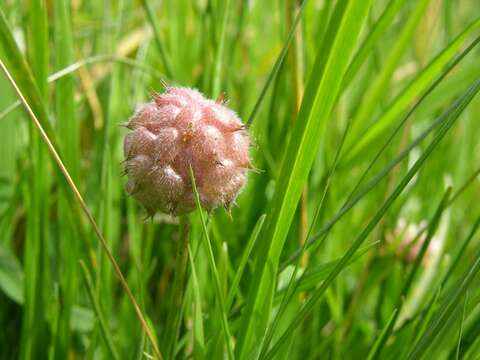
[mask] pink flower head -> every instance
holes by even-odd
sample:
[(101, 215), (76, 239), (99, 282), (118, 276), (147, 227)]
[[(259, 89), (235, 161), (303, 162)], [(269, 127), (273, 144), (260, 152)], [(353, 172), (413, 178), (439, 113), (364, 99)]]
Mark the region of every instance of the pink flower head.
[(126, 186), (127, 192), (144, 205), (148, 213), (152, 215), (157, 211), (175, 214), (187, 213), (195, 209), (195, 204), (189, 172), (190, 165), (193, 171), (202, 206), (209, 210), (219, 206), (230, 207), (246, 181), (247, 171), (251, 166), (249, 155), (250, 140), (247, 132), (238, 115), (223, 104), (208, 99), (195, 89), (176, 87), (168, 87), (165, 93), (154, 96), (152, 101), (141, 106), (128, 122), (127, 128), (133, 130), (124, 138), (124, 152), (128, 182)]

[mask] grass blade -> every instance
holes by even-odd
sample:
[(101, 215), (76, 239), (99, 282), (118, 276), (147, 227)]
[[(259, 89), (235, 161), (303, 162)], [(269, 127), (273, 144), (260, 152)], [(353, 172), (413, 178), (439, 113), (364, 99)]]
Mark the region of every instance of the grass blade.
[(466, 309), (468, 300), (468, 290), (465, 295), (463, 308), (459, 326), (459, 331), (457, 344), (456, 351), (456, 355), (455, 360), (461, 359), (460, 358), (460, 346), (462, 338), (463, 330), (463, 324), (465, 316)]
[(158, 23), (156, 14), (154, 13), (153, 9), (150, 4), (150, 0), (141, 0), (146, 13), (155, 35), (155, 39), (165, 71), (166, 76), (170, 79), (174, 79), (171, 65), (164, 46), (160, 31), (160, 27)]
[(385, 134), (386, 131), (392, 127), (394, 121), (402, 111), (404, 111), (410, 102), (424, 91), (429, 83), (441, 72), (442, 68), (448, 64), (468, 37), (475, 31), (480, 28), (480, 19), (475, 21), (470, 25), (460, 34), (436, 57), (431, 61), (429, 65), (416, 76), (410, 83), (391, 103), (385, 111), (361, 137), (355, 141), (353, 146), (348, 152), (347, 158), (343, 161), (349, 161), (360, 154), (373, 143)]
[(174, 278), (172, 292), (170, 311), (167, 321), (166, 330), (166, 337), (165, 341), (167, 354), (168, 359), (174, 359), (181, 319), (182, 309), (184, 300), (185, 274), (187, 270), (188, 254), (188, 249), (190, 226), (188, 216), (181, 216), (179, 225), (180, 229), (180, 237), (178, 240), (176, 256), (176, 263), (174, 273)]
[(54, 145), (56, 145), (56, 140), (55, 133), (49, 120), (43, 104), (43, 100), (39, 94), (39, 89), (34, 78), (31, 70), (21, 53), (12, 35), (13, 31), (9, 27), (6, 17), (1, 8), (0, 11), (0, 55), (2, 60), (7, 68), (12, 70), (11, 74), (21, 88), (24, 89), (24, 95), (33, 110), (38, 116), (39, 121)]
[(432, 219), (429, 223), (427, 235), (424, 241), (423, 239), (421, 248), (410, 271), (398, 297), (396, 309), (398, 310), (391, 321), (391, 327), (386, 332), (381, 342), (376, 347), (375, 352), (372, 353), (372, 358), (374, 359), (378, 358), (396, 323), (396, 321), (401, 312), (404, 302), (407, 297), (416, 275), (420, 267), (421, 262), (423, 259), (439, 224), (442, 214), (448, 203), (451, 191), (451, 188), (448, 188), (437, 209)]
[(342, 87), (346, 89), (360, 68), (371, 53), (372, 50), (377, 43), (384, 34), (388, 27), (397, 15), (400, 8), (405, 2), (405, 0), (394, 0), (389, 2), (379, 19), (375, 24), (365, 40), (360, 47), (349, 66), (343, 80)]
[(222, 16), (220, 31), (220, 38), (217, 50), (215, 56), (214, 66), (213, 73), (213, 83), (211, 95), (213, 98), (217, 98), (220, 94), (221, 90), (222, 76), (222, 65), (224, 56), (225, 42), (226, 35), (227, 23), (229, 15), (231, 0), (226, 0), (224, 3), (223, 15)]
[(308, 85), (299, 115), (288, 145), (276, 188), (261, 247), (257, 256), (257, 263), (255, 269), (256, 280), (254, 280), (248, 294), (247, 307), (244, 313), (237, 349), (237, 357), (242, 359), (250, 355), (258, 340), (262, 338), (268, 322), (275, 282), (275, 276), (281, 251), (299, 199), (316, 153), (310, 149), (317, 149), (323, 136), (329, 116), (341, 84), (338, 74), (343, 74), (348, 64), (349, 56), (353, 51), (354, 45), (370, 5), (370, 1), (350, 1), (347, 6), (334, 41), (323, 71), (323, 53), (319, 54)]
[[(473, 258), (477, 259), (466, 273), (461, 278), (453, 288), (455, 291), (453, 295), (446, 298), (441, 308), (436, 314), (429, 328), (425, 331), (420, 339), (415, 344), (409, 355), (411, 359), (421, 358), (422, 354), (427, 350), (448, 320), (453, 315), (453, 311), (458, 304), (461, 298), (468, 290), (468, 288), (478, 272), (480, 271), (480, 261), (478, 256), (480, 252)], [(442, 281), (442, 285), (445, 285), (451, 275), (465, 249), (467, 244), (469, 243), (476, 233), (480, 225), (480, 217), (478, 217), (462, 246), (461, 251), (457, 255)]]
[(333, 281), (341, 272), (373, 229), (378, 223), (393, 203), (403, 191), (413, 177), (423, 165), (430, 155), (458, 118), (463, 111), (480, 89), (480, 79), (474, 83), (458, 101), (456, 106), (449, 116), (449, 121), (443, 125), (430, 144), (421, 156), (409, 170), (408, 172), (359, 236), (354, 241), (339, 263), (322, 284), (320, 288), (316, 291), (302, 308), (287, 329), (275, 344), (265, 358), (270, 360), (276, 353), (282, 344), (301, 323), (307, 315), (311, 312), (315, 305), (321, 298)]
[[(71, 321), (70, 310), (75, 303), (77, 284), (77, 267), (73, 266), (77, 262), (79, 246), (79, 238), (75, 226), (75, 221), (72, 217), (67, 193), (58, 199), (58, 213), (59, 231), (64, 234), (71, 241), (67, 242), (60, 242), (57, 246), (61, 263), (59, 273), (62, 295), (62, 302), (57, 327), (57, 340), (55, 346), (55, 358), (67, 358), (71, 340), (70, 325)], [(55, 89), (57, 126), (58, 136), (65, 162), (73, 179), (78, 182), (80, 171), (80, 150), (79, 125), (75, 115), (75, 79), (70, 75), (62, 78), (57, 81)], [(70, 21), (71, 16), (69, 3), (61, 0), (56, 0), (54, 4), (55, 49), (56, 66), (61, 69), (73, 62), (73, 39)], [(65, 188), (61, 188), (62, 193), (69, 191)]]
[(234, 278), (230, 287), (227, 298), (226, 303), (226, 310), (228, 314), (233, 304), (233, 302), (238, 291), (240, 281), (242, 277), (244, 270), (251, 255), (251, 251), (252, 251), (255, 245), (263, 227), (266, 216), (264, 213), (258, 220), (253, 230), (246, 247), (243, 253)]
[[(448, 117), (448, 111), (444, 112), (439, 118), (420, 135), (404, 150), (392, 161), (385, 167), (361, 190), (357, 191), (361, 184), (380, 156), (392, 141), (408, 119), (436, 87), (440, 84), (450, 71), (472, 51), (477, 46), (480, 41), (480, 37), (477, 37), (448, 67), (428, 89), (405, 116), (394, 131), (386, 141), (361, 176), (354, 188), (350, 193), (342, 207), (318, 232), (308, 239), (308, 247), (314, 244), (320, 239), (350, 210), (398, 164), (433, 131), (445, 121)], [(287, 261), (282, 264), (281, 269), (300, 256), (301, 250), (300, 248), (291, 255)], [(451, 108), (455, 107), (454, 103)]]
[[(327, 278), (330, 273), (340, 261), (340, 259), (335, 259), (337, 260), (330, 261), (326, 263), (313, 266), (307, 271), (298, 278), (294, 280), (295, 282), (292, 287), (294, 291), (291, 296), (295, 295), (297, 293), (313, 289), (324, 280)], [(379, 243), (373, 243), (364, 246), (360, 248), (355, 256), (351, 260), (348, 264), (349, 266), (358, 260), (369, 251), (375, 247)], [(276, 304), (281, 302), (280, 296), (288, 289), (286, 287), (282, 287), (276, 292), (274, 303)]]
[(437, 314), (437, 316), (433, 319), (433, 323), (424, 334), (408, 356), (409, 359), (419, 359), (426, 352), (442, 329), (453, 314), (454, 310), (461, 300), (461, 299), (465, 294), (480, 270), (480, 253), (477, 253), (475, 257), (476, 260), (463, 276), (457, 284), (455, 293), (445, 301), (442, 307)]
[(276, 60), (274, 65), (265, 83), (250, 115), (246, 123), (248, 126), (252, 126), (254, 120), (257, 114), (269, 88), (272, 82), (275, 78), (280, 69), (287, 54), (290, 45), (293, 39), (295, 32), (302, 17), (303, 13), (307, 0), (303, 0), (297, 15), (289, 32), (287, 38), (279, 55)]
[(189, 243), (188, 248), (188, 256), (190, 264), (191, 272), (191, 276), (194, 300), (194, 316), (193, 314), (194, 322), (193, 326), (194, 330), (194, 345), (193, 353), (195, 358), (203, 358), (205, 354), (205, 349), (204, 332), (202, 312), (202, 298), (195, 264), (195, 260)]
[[(50, 200), (48, 170), (49, 162), (48, 156), (34, 127), (29, 125), (29, 153), (32, 164), (29, 168), (29, 187), (31, 191), (25, 192), (25, 197), (28, 221), (27, 226), (25, 260), (24, 312), (22, 322), (22, 350), (21, 357), (27, 359), (33, 356), (46, 357), (47, 349), (43, 344), (47, 341), (46, 332), (48, 328), (48, 320), (52, 313), (53, 307), (48, 306), (48, 300), (50, 296), (50, 288), (42, 285), (50, 281), (50, 264), (48, 259), (51, 243), (47, 227), (48, 221), (48, 204)], [(26, 28), (27, 38), (31, 45), (26, 54), (33, 75), (33, 79), (38, 89), (38, 93), (42, 106), (48, 107), (49, 102), (47, 81), (49, 53), (48, 42), (48, 21), (46, 0), (32, 0), (27, 3), (27, 12), (28, 24)]]
[(375, 342), (373, 346), (368, 355), (367, 360), (373, 360), (375, 357), (379, 350), (380, 344), (384, 343), (386, 340), (394, 325), (394, 320), (398, 311), (399, 310), (395, 309), (394, 310), (392, 314), (384, 328)]
[(428, 6), (430, 0), (421, 0), (414, 3), (415, 8), (409, 14), (408, 20), (405, 24), (387, 58), (382, 65), (382, 69), (373, 83), (368, 89), (356, 114), (353, 120), (351, 139), (357, 139), (359, 131), (366, 125), (366, 123), (371, 117), (379, 102), (385, 94), (387, 88), (394, 71), (402, 57), (407, 47), (410, 42), (416, 28)]

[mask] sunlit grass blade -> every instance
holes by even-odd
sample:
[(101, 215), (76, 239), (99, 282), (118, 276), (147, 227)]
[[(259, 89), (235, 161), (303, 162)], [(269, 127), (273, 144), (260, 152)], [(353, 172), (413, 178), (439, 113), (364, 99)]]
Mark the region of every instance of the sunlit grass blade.
[(300, 112), (287, 147), (272, 203), (268, 217), (262, 244), (256, 257), (255, 276), (248, 293), (246, 310), (244, 314), (236, 351), (239, 358), (250, 356), (259, 340), (263, 338), (270, 314), (270, 310), (275, 284), (275, 276), (278, 265), (279, 257), (299, 199), (314, 159), (315, 153), (312, 149), (318, 149), (327, 125), (328, 119), (341, 85), (341, 80), (338, 74), (344, 73), (351, 53), (370, 5), (370, 1), (350, 1), (341, 20), (328, 57), (323, 53), (319, 54), (306, 90)]
[[(461, 61), (477, 46), (480, 41), (480, 37), (477, 37), (462, 53), (458, 55), (429, 88), (425, 92), (409, 111), (384, 143), (362, 174), (340, 210), (316, 233), (308, 239), (308, 246), (310, 246), (320, 239), (350, 210), (367, 194), (398, 164), (433, 131), (447, 119), (448, 110), (441, 116), (403, 150), (395, 159), (390, 162), (375, 176), (365, 186), (362, 190), (358, 190), (363, 181), (385, 150), (390, 144), (409, 118), (427, 98), (436, 87), (440, 85), (445, 78), (456, 65)], [(301, 249), (298, 249), (287, 261), (282, 264), (281, 268), (284, 268), (287, 264), (296, 259), (300, 255)], [(454, 103), (451, 108), (455, 107)]]
[(400, 8), (405, 2), (405, 0), (393, 0), (388, 3), (384, 11), (380, 16), (378, 20), (374, 25), (352, 60), (347, 70), (342, 83), (342, 87), (346, 89), (350, 83), (366, 60), (371, 53), (373, 48), (374, 48), (394, 19), (398, 14)]
[[(55, 85), (56, 109), (56, 114), (59, 138), (65, 163), (73, 179), (77, 181), (79, 174), (80, 150), (78, 119), (75, 116), (75, 107), (74, 100), (75, 85), (74, 78), (70, 75), (66, 74), (63, 78), (58, 78)], [(62, 1), (55, 0), (55, 20), (56, 68), (61, 69), (68, 67), (74, 61), (73, 50), (73, 40), (70, 19), (70, 8), (68, 4)]]
[[(118, 118), (122, 116), (122, 106), (124, 95), (124, 87), (120, 86), (121, 82), (121, 68), (115, 63), (111, 70), (111, 75), (107, 81), (109, 89), (107, 93), (103, 112), (105, 113), (99, 135), (99, 150), (96, 151), (98, 164), (99, 177), (95, 179), (95, 184), (99, 190), (99, 195), (94, 205), (94, 209), (100, 228), (104, 229), (104, 237), (109, 248), (115, 254), (119, 239), (112, 225), (120, 221), (118, 209), (115, 204), (118, 197), (119, 185), (120, 164), (111, 160), (115, 158), (115, 144), (119, 136)], [(114, 299), (112, 295), (115, 287), (114, 279), (108, 265), (109, 260), (102, 248), (98, 245), (96, 260), (100, 269), (96, 273), (95, 284), (97, 293), (106, 315), (109, 318), (113, 316), (113, 309)], [(102, 19), (102, 34), (104, 42), (103, 47), (105, 52), (113, 52), (113, 44), (120, 38), (121, 30), (125, 20), (124, 13), (125, 1), (119, 0), (116, 5), (110, 4), (105, 4), (105, 15)]]
[(449, 114), (448, 120), (439, 130), (435, 137), (427, 148), (409, 170), (394, 190), (361, 233), (354, 241), (333, 271), (329, 275), (327, 279), (322, 284), (314, 293), (300, 311), (266, 356), (266, 359), (270, 359), (276, 354), (282, 343), (302, 322), (311, 311), (324, 294), (333, 281), (341, 272), (356, 252), (390, 207), (400, 195), (420, 168), (421, 168), (442, 139), (450, 129), (463, 111), (477, 93), (480, 88), (480, 79), (473, 84), (457, 102), (456, 106)]
[[(271, 324), (267, 330), (260, 353), (260, 359), (264, 356), (271, 342), (282, 316), (297, 290), (297, 286), (300, 282), (294, 282), (295, 279), (300, 268), (300, 259), (298, 259), (296, 263), (281, 303), (279, 308)], [(350, 127), (350, 123), (347, 123), (341, 139), (337, 148), (333, 162), (327, 177), (325, 185), (309, 227), (303, 238), (302, 253), (305, 253), (308, 243), (307, 241), (310, 236), (317, 221), (321, 213), (324, 208), (325, 200), (330, 189), (331, 180), (336, 170), (342, 149)], [(300, 280), (303, 280), (303, 274)]]
[(475, 21), (470, 25), (461, 33), (415, 77), (405, 89), (391, 102), (383, 113), (366, 132), (362, 135), (360, 139), (356, 139), (352, 148), (348, 151), (347, 158), (343, 161), (348, 161), (360, 154), (382, 136), (386, 131), (392, 127), (394, 121), (401, 112), (405, 110), (409, 103), (423, 92), (434, 78), (442, 72), (442, 68), (448, 64), (454, 57), (467, 38), (475, 31), (480, 28), (480, 19)]
[(468, 290), (465, 294), (463, 308), (460, 320), (458, 338), (456, 349), (455, 359), (458, 360), (460, 357), (460, 346), (462, 338), (463, 332), (463, 327), (465, 315), (466, 310), (468, 301)]

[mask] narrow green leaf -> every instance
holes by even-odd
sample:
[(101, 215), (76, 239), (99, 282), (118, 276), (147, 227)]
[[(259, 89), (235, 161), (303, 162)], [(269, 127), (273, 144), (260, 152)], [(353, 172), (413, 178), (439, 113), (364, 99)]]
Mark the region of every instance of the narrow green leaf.
[[(307, 271), (296, 279), (295, 280), (296, 284), (293, 285), (295, 289), (295, 294), (301, 292), (310, 290), (314, 288), (327, 278), (329, 274), (335, 267), (339, 263), (340, 259), (338, 259), (322, 264), (314, 265)], [(378, 242), (366, 245), (360, 248), (357, 253), (350, 261), (348, 264), (349, 266), (358, 260), (365, 254), (376, 246), (377, 246)], [(286, 290), (286, 286), (279, 288), (276, 293), (274, 303), (276, 304), (280, 302), (280, 297)], [(288, 266), (284, 271), (284, 272), (289, 270)], [(282, 272), (281, 274), (278, 276), (282, 276)]]
[[(74, 180), (78, 180), (79, 173), (80, 153), (79, 130), (78, 121), (75, 116), (75, 82), (72, 75), (67, 75), (59, 79), (55, 82), (56, 114), (59, 138), (65, 164), (68, 168)], [(70, 20), (71, 16), (69, 3), (61, 0), (55, 0), (54, 4), (55, 16), (55, 43), (56, 47), (55, 52), (56, 68), (61, 69), (65, 68), (74, 62), (73, 47), (73, 38)]]
[(196, 269), (195, 260), (189, 243), (188, 248), (189, 257), (188, 257), (190, 264), (192, 285), (194, 297), (194, 312), (193, 319), (194, 323), (193, 325), (194, 347), (193, 351), (195, 358), (203, 358), (205, 353), (205, 349), (204, 330), (203, 323), (202, 304), (203, 302)]
[[(76, 260), (78, 259), (79, 239), (74, 219), (70, 210), (68, 195), (64, 194), (67, 189), (61, 188), (62, 195), (58, 200), (58, 221), (59, 231), (64, 237), (69, 239), (68, 243), (62, 240), (56, 247), (58, 251), (56, 255), (60, 257), (58, 268), (60, 285), (62, 292), (62, 305), (59, 310), (57, 325), (57, 334), (55, 344), (55, 358), (64, 358), (68, 357), (71, 335), (70, 327), (71, 319), (70, 309), (75, 302), (75, 297), (78, 286)], [(75, 113), (75, 79), (70, 75), (58, 80), (55, 87), (57, 130), (60, 146), (64, 155), (64, 161), (73, 179), (78, 182), (80, 171), (80, 149), (79, 128)], [(55, 55), (56, 67), (60, 69), (65, 67), (73, 62), (73, 38), (70, 20), (71, 16), (69, 3), (62, 0), (54, 0)]]
[[(395, 159), (390, 162), (375, 176), (365, 186), (362, 190), (358, 190), (361, 184), (380, 157), (383, 152), (393, 140), (408, 119), (422, 104), (436, 87), (440, 85), (452, 69), (461, 61), (477, 46), (480, 41), (480, 35), (460, 54), (454, 60), (442, 73), (437, 79), (425, 92), (421, 97), (404, 117), (395, 130), (388, 138), (372, 160), (367, 168), (363, 173), (354, 188), (347, 197), (347, 199), (338, 212), (315, 234), (310, 237), (307, 241), (309, 247), (321, 238), (350, 210), (384, 178), (398, 164), (433, 131), (443, 123), (448, 117), (449, 111), (446, 111), (421, 134), (404, 149)], [(289, 263), (295, 260), (301, 253), (301, 249), (297, 249), (282, 265), (281, 270)], [(453, 109), (455, 104), (450, 107)], [(473, 181), (474, 177), (470, 180)]]
[[(25, 280), (24, 291), (24, 303), (22, 321), (21, 354), (19, 358), (28, 359), (34, 356), (41, 357), (47, 357), (47, 348), (44, 344), (49, 341), (46, 332), (48, 330), (50, 317), (55, 316), (54, 307), (48, 306), (48, 302), (51, 297), (51, 287), (43, 285), (50, 282), (50, 267), (49, 254), (51, 247), (50, 235), (47, 226), (50, 197), (49, 190), (51, 184), (48, 174), (49, 158), (39, 135), (35, 130), (33, 124), (29, 123), (29, 157), (31, 164), (28, 169), (29, 177), (29, 191), (25, 191), (25, 198), (27, 213), (26, 239), (24, 257)], [(26, 57), (31, 69), (38, 94), (41, 108), (46, 110), (49, 106), (48, 85), (47, 81), (49, 53), (48, 40), (48, 23), (47, 4), (45, 0), (32, 0), (27, 2), (27, 23), (26, 30), (27, 40), (30, 45), (26, 50)], [(7, 56), (13, 54), (2, 54)], [(46, 115), (44, 120), (48, 121)]]
[(442, 215), (448, 203), (451, 192), (451, 188), (448, 188), (439, 205), (436, 210), (434, 215), (428, 226), (428, 231), (425, 240), (423, 240), (421, 248), (407, 277), (403, 284), (402, 289), (398, 297), (396, 304), (396, 308), (398, 311), (393, 318), (391, 327), (386, 332), (382, 340), (378, 345), (372, 355), (372, 359), (378, 358), (390, 335), (396, 323), (396, 321), (401, 312), (402, 308), (409, 293), (412, 285), (420, 267), (421, 262), (423, 259), (434, 235), (436, 231)]
[(222, 17), (220, 31), (220, 38), (217, 50), (215, 56), (214, 66), (213, 73), (213, 85), (212, 89), (211, 94), (213, 98), (217, 98), (220, 94), (221, 90), (222, 76), (222, 67), (224, 55), (225, 44), (227, 25), (227, 23), (229, 16), (231, 0), (222, 1), (224, 7)]
[(358, 155), (364, 150), (381, 137), (385, 135), (385, 132), (391, 128), (395, 119), (404, 111), (411, 102), (425, 90), (430, 82), (441, 73), (444, 66), (451, 61), (465, 41), (472, 33), (480, 28), (480, 18), (471, 24), (434, 58), (410, 83), (390, 104), (385, 111), (361, 137), (355, 141), (353, 146), (348, 152), (347, 158), (343, 161), (347, 162)]
[(466, 238), (463, 242), (455, 256), (452, 261), (442, 281), (442, 286), (446, 285), (456, 269), (459, 264), (461, 259), (465, 252), (468, 246), (471, 242), (480, 226), (480, 216), (475, 222), (471, 230)]
[(442, 290), (441, 286), (435, 293), (430, 302), (424, 311), (424, 315), (420, 319), (417, 325), (413, 334), (414, 338), (413, 344), (417, 343), (418, 341), (424, 333), (433, 315)]
[(0, 56), (2, 60), (11, 73), (15, 81), (19, 86), (28, 102), (39, 119), (42, 126), (53, 143), (56, 144), (54, 131), (48, 119), (47, 113), (40, 95), (39, 89), (36, 83), (31, 70), (19, 49), (12, 35), (13, 33), (9, 26), (6, 17), (0, 7)]
[(120, 358), (114, 344), (112, 335), (104, 316), (99, 303), (90, 274), (84, 262), (81, 259), (80, 264), (82, 271), (83, 278), (91, 304), (94, 310), (100, 325), (101, 333), (106, 345), (109, 350), (112, 357), (116, 360)]
[[(480, 252), (477, 252), (473, 259), (475, 259), (473, 263), (461, 277), (454, 288), (455, 289), (454, 293), (446, 298), (440, 309), (434, 317), (433, 322), (413, 348), (408, 357), (410, 359), (420, 359), (429, 348), (453, 314), (455, 309), (465, 294), (480, 270)], [(479, 227), (475, 223), (474, 228)]]
[(381, 343), (383, 343), (386, 339), (388, 335), (393, 328), (394, 324), (394, 320), (398, 311), (398, 309), (394, 309), (394, 310), (387, 323), (378, 337), (370, 351), (368, 355), (367, 360), (373, 360), (378, 352), (379, 347)]
[(415, 7), (409, 14), (408, 19), (399, 35), (394, 42), (394, 46), (389, 52), (388, 58), (382, 64), (381, 71), (378, 75), (373, 83), (368, 89), (357, 112), (353, 120), (351, 141), (358, 138), (358, 134), (364, 127), (373, 114), (380, 100), (384, 97), (392, 76), (395, 70), (407, 48), (414, 34), (416, 28), (427, 8), (430, 0), (420, 0), (413, 3)]
[(157, 45), (163, 65), (164, 66), (166, 75), (169, 79), (173, 79), (173, 74), (171, 65), (164, 46), (163, 41), (161, 36), (160, 27), (157, 20), (157, 16), (154, 11), (150, 4), (150, 0), (142, 0), (142, 3), (147, 14), (148, 19), (153, 29), (155, 37), (155, 41)]
[(256, 258), (255, 277), (249, 290), (246, 309), (244, 313), (236, 351), (237, 357), (241, 359), (251, 356), (252, 351), (262, 338), (268, 322), (273, 294), (275, 287), (275, 275), (277, 271), (279, 257), (299, 199), (316, 153), (313, 149), (318, 149), (327, 125), (328, 119), (341, 85), (341, 76), (345, 71), (359, 33), (370, 6), (370, 1), (361, 1), (355, 0), (349, 2), (340, 23), (330, 52), (324, 66), (322, 61), (324, 53), (319, 54), (306, 90), (298, 118), (286, 150), (267, 222), (262, 244)]
[(448, 122), (444, 123), (428, 147), (410, 169), (381, 207), (358, 237), (354, 241), (333, 271), (329, 275), (319, 288), (302, 308), (283, 334), (278, 340), (267, 355), (265, 359), (271, 359), (276, 353), (281, 346), (282, 342), (289, 337), (291, 333), (295, 330), (312, 310), (328, 288), (348, 263), (361, 245), (382, 218), (386, 212), (406, 187), (414, 176), (426, 161), (442, 139), (450, 129), (463, 111), (480, 89), (480, 80), (477, 80), (456, 103), (456, 105), (449, 114)]
[(376, 45), (397, 15), (400, 8), (405, 2), (405, 0), (394, 0), (389, 2), (384, 11), (380, 16), (365, 40), (360, 47), (349, 66), (342, 83), (342, 88), (346, 88), (350, 83), (360, 68), (371, 53), (373, 49)]
[(299, 23), (300, 23), (307, 0), (303, 0), (293, 24), (288, 34), (287, 38), (279, 55), (277, 58), (273, 67), (269, 74), (267, 79), (264, 85), (248, 119), (246, 123), (248, 126), (252, 126), (254, 120), (257, 114), (260, 109), (261, 105), (272, 82), (275, 78), (279, 71), (282, 65), (285, 58), (294, 35)]
[(175, 262), (174, 277), (171, 295), (170, 306), (170, 311), (167, 319), (165, 340), (166, 356), (170, 359), (174, 359), (176, 351), (178, 339), (179, 329), (181, 324), (181, 320), (183, 312), (184, 300), (185, 276), (187, 270), (188, 256), (189, 255), (188, 250), (190, 227), (190, 221), (187, 215), (182, 215), (179, 220), (179, 228), (180, 233), (177, 245), (176, 257)]

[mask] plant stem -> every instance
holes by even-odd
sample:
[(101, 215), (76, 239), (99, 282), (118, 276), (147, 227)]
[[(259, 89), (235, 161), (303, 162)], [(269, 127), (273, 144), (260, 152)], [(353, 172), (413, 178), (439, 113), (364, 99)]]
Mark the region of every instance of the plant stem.
[(183, 311), (182, 307), (183, 303), (185, 275), (186, 274), (188, 258), (188, 245), (190, 225), (188, 215), (184, 215), (179, 218), (180, 233), (177, 246), (173, 289), (170, 310), (167, 321), (166, 333), (167, 339), (167, 359), (174, 359), (176, 345), (180, 326), (180, 322)]

